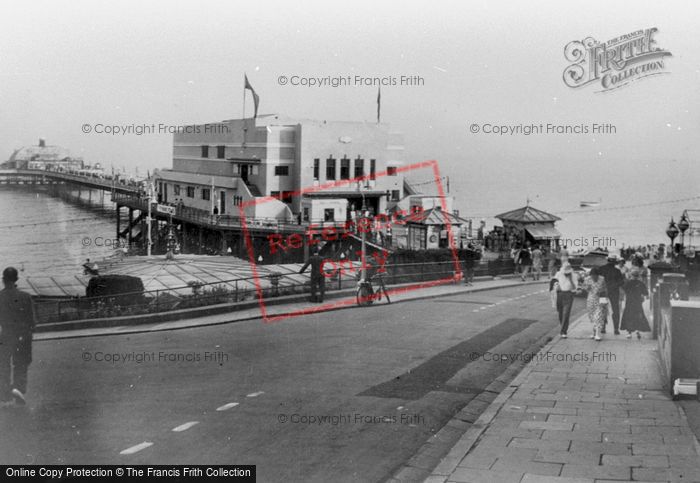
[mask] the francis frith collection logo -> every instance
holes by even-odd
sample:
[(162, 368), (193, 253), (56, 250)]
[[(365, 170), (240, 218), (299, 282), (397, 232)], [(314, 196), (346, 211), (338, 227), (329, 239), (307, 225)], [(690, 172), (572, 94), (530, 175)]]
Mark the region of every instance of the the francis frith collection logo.
[(591, 37), (570, 42), (565, 47), (564, 54), (567, 61), (571, 62), (564, 71), (563, 78), (566, 85), (572, 88), (578, 88), (594, 84), (599, 84), (601, 88), (598, 92), (608, 91), (619, 88), (646, 77), (669, 73), (666, 70), (665, 57), (673, 54), (657, 46), (654, 38), (657, 28), (648, 28), (620, 36), (605, 42), (599, 42)]

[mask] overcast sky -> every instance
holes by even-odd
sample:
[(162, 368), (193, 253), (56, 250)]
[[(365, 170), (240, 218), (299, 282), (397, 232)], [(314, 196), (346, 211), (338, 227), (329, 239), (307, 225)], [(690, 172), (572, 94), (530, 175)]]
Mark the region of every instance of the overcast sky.
[[(617, 204), (696, 195), (700, 170), (699, 154), (700, 100), (700, 8), (696, 2), (497, 2), (327, 2), (186, 2), (169, 0), (144, 2), (62, 1), (3, 2), (0, 8), (0, 158), (6, 159), (15, 148), (35, 143), (40, 136), (92, 161), (140, 169), (171, 166), (171, 135), (115, 136), (82, 133), (82, 124), (187, 124), (238, 118), (242, 113), (243, 73), (247, 75), (261, 98), (260, 112), (330, 120), (375, 120), (377, 87), (299, 87), (279, 85), (278, 77), (341, 75), (382, 76), (421, 75), (423, 86), (394, 86), (382, 88), (382, 120), (405, 134), (406, 162), (437, 158), (465, 211), (480, 214), (513, 207), (515, 200), (536, 199), (546, 206), (572, 206), (581, 199), (601, 197)], [(571, 90), (562, 80), (565, 44), (591, 36), (602, 42), (649, 26), (658, 28), (656, 44), (674, 55), (665, 59), (667, 75), (653, 76), (612, 92), (597, 93), (594, 86)], [(607, 135), (503, 136), (470, 133), (471, 123), (517, 124), (522, 123), (586, 124), (613, 123), (618, 133)], [(620, 191), (621, 184), (639, 187)]]

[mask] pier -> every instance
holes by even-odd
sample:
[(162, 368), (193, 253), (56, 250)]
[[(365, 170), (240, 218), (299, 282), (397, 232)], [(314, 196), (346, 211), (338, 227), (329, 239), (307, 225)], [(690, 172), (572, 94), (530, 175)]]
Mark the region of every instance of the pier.
[[(287, 235), (306, 233), (310, 223), (287, 223), (274, 218), (243, 218), (234, 214), (218, 215), (202, 209), (168, 203), (157, 203), (154, 198), (151, 202), (152, 236), (152, 248), (155, 253), (166, 253), (171, 240), (176, 239), (181, 253), (198, 254), (225, 254), (247, 259), (250, 255), (244, 237), (244, 224), (249, 235), (255, 260), (264, 263), (292, 263), (302, 261), (308, 254), (308, 244), (303, 250), (291, 252), (270, 250), (269, 234)], [(106, 192), (109, 196), (108, 201), (115, 205), (115, 236), (127, 245), (145, 253), (147, 233), (148, 197), (140, 183), (112, 178), (108, 175), (103, 177), (47, 170), (25, 169), (0, 169), (0, 186), (14, 186), (46, 190), (52, 195), (75, 203), (92, 205), (93, 201), (104, 204)], [(342, 230), (345, 220), (321, 224), (317, 230), (329, 226)], [(100, 192), (93, 199), (94, 191)]]

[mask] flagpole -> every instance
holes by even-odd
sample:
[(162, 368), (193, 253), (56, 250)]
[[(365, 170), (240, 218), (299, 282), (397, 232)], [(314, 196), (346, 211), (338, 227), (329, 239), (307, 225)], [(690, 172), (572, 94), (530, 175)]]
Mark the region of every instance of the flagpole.
[(246, 100), (245, 91), (246, 91), (245, 84), (245, 79), (244, 81), (243, 98), (243, 108), (242, 119), (245, 119), (245, 98)]

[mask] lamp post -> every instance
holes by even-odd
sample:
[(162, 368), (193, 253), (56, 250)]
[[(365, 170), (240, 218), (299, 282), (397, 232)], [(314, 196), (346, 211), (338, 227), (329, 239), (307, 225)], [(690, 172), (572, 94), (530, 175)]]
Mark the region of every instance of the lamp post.
[(680, 220), (677, 225), (677, 227), (680, 231), (681, 235), (681, 248), (684, 248), (684, 234), (688, 229), (690, 226), (690, 224), (685, 213), (684, 212)]
[(149, 177), (148, 182), (148, 192), (147, 201), (148, 205), (147, 224), (147, 256), (150, 257), (152, 248), (152, 202), (154, 195), (154, 188), (152, 180)]
[(672, 248), (671, 254), (672, 260), (674, 257), (674, 241), (677, 236), (678, 236), (679, 232), (679, 230), (672, 217), (671, 222), (670, 222), (666, 231), (667, 236), (670, 238), (671, 242), (671, 250)]
[(359, 181), (358, 185), (362, 198), (362, 204), (360, 216), (358, 222), (358, 227), (361, 233), (361, 280), (366, 280), (366, 236), (367, 224), (365, 221), (367, 208), (365, 194), (363, 188), (366, 187), (365, 182), (368, 186), (368, 182)]

